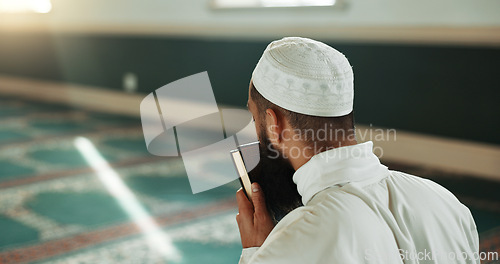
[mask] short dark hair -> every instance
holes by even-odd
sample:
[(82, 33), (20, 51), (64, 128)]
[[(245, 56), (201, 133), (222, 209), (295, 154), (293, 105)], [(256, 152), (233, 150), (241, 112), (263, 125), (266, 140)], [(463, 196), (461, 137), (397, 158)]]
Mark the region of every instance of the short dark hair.
[[(336, 117), (324, 117), (307, 115), (291, 111), (288, 110), (276, 105), (265, 98), (258, 92), (253, 83), (251, 83), (250, 91), (250, 95), (253, 101), (256, 105), (259, 113), (259, 119), (264, 120), (266, 108), (281, 112), (293, 128), (303, 131), (304, 139), (305, 143), (311, 144), (318, 143), (322, 146), (329, 144), (335, 144), (342, 143), (348, 137), (355, 138), (355, 128), (353, 111), (347, 115)], [(327, 136), (327, 140), (321, 143), (313, 135), (312, 137), (305, 131), (320, 131), (321, 129), (325, 129), (325, 131), (335, 131), (335, 135), (331, 134)], [(342, 136), (342, 140), (338, 138), (340, 132)]]

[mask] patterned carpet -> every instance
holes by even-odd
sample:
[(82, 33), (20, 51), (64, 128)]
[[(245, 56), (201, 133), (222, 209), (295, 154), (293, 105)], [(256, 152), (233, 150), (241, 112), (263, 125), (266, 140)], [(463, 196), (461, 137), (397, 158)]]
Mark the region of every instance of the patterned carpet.
[[(235, 216), (237, 210), (234, 198), (237, 182), (195, 195), (191, 193), (187, 177), (180, 159), (151, 156), (146, 150), (139, 119), (116, 115), (103, 114), (57, 105), (4, 97), (0, 101), (0, 263), (165, 263), (165, 255), (151, 249), (149, 241), (105, 186), (83, 157), (75, 145), (75, 137), (85, 137), (91, 142), (117, 173), (148, 214), (152, 217), (180, 255), (177, 259), (168, 263), (237, 263), (241, 250)], [(500, 251), (500, 202), (498, 197), (499, 183), (486, 183), (470, 191), (470, 178), (461, 178), (457, 181), (443, 177), (436, 180), (451, 189), (474, 213), (481, 235), (481, 245), (483, 251)], [(429, 170), (396, 164), (388, 164), (392, 167), (432, 178), (440, 174)], [(489, 197), (481, 188), (494, 189)]]
[(152, 250), (135, 225), (89, 166), (75, 145), (75, 137), (82, 136), (89, 139), (120, 176), (141, 204), (170, 238), (182, 257), (177, 263), (237, 263), (241, 249), (235, 218), (236, 210), (234, 195), (238, 183), (231, 184), (193, 196), (181, 160), (177, 158), (161, 158), (150, 155), (145, 147), (140, 120), (121, 116), (96, 113), (50, 104), (39, 103), (10, 98), (2, 98), (0, 105), (0, 263), (164, 263), (164, 257)]

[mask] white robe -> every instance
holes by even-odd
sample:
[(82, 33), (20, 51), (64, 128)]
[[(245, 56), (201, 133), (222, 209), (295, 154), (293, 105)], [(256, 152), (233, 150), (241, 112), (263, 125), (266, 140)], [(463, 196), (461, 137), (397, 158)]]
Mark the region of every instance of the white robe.
[(366, 263), (379, 263), (383, 264), (402, 263), (480, 263), (477, 256), (479, 248), (478, 234), (475, 223), (469, 210), (449, 191), (432, 181), (400, 172), (390, 170), (379, 162), (378, 158), (372, 151), (372, 141), (360, 144), (334, 149), (318, 154), (297, 170), (293, 177), (305, 206), (293, 210), (276, 225), (261, 247), (243, 249), (239, 264), (271, 263), (275, 264), (312, 263), (328, 264), (333, 263), (347, 264)]

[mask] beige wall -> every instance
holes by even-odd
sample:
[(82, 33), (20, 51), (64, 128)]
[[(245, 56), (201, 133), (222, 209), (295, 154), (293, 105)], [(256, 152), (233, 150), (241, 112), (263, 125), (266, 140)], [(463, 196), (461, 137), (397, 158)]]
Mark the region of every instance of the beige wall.
[(213, 10), (209, 8), (209, 0), (98, 0), (52, 0), (53, 10), (48, 14), (0, 14), (0, 30), (33, 30), (48, 29), (58, 31), (72, 31), (138, 34), (173, 34), (201, 36), (250, 37), (274, 37), (284, 35), (299, 35), (331, 39), (389, 41), (470, 43), (496, 45), (500, 44), (500, 0), (442, 0), (438, 1), (428, 0), (411, 1), (407, 0), (345, 0), (344, 8), (281, 8), (261, 9)]

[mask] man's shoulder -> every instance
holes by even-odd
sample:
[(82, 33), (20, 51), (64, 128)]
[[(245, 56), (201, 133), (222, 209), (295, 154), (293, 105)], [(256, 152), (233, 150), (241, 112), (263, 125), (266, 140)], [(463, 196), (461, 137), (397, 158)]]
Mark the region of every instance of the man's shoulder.
[(388, 180), (390, 186), (399, 188), (409, 195), (415, 193), (419, 196), (428, 195), (435, 198), (436, 196), (442, 199), (446, 199), (454, 202), (458, 202), (458, 200), (453, 193), (438, 183), (430, 179), (425, 178), (407, 173), (398, 171), (390, 171), (391, 175)]
[[(342, 263), (355, 263), (366, 262), (363, 249), (357, 254), (352, 254), (352, 249), (349, 245), (355, 244), (362, 249), (376, 247), (376, 251), (387, 252), (397, 248), (393, 235), (384, 222), (380, 220), (374, 212), (360, 199), (348, 193), (332, 189), (321, 192), (306, 205), (295, 209), (283, 218), (274, 228), (259, 251), (257, 259), (271, 258), (277, 252), (284, 250), (299, 263), (321, 263), (325, 259), (338, 261)], [(302, 255), (305, 247), (310, 254)]]
[(331, 188), (318, 193), (307, 205), (299, 207), (292, 211), (279, 222), (277, 227), (288, 228), (286, 229), (301, 228), (306, 225), (310, 230), (328, 228), (329, 230), (333, 230), (337, 227), (345, 229), (356, 226), (369, 224), (373, 226), (374, 221), (378, 221), (376, 216), (369, 208), (367, 204), (358, 197), (349, 193), (345, 192), (341, 189)]
[(407, 208), (409, 212), (410, 210), (423, 216), (432, 216), (439, 215), (442, 217), (449, 216), (449, 218), (467, 222), (472, 219), (470, 211), (453, 193), (441, 185), (432, 180), (402, 172), (396, 171), (391, 171), (391, 175), (388, 179), (388, 186), (391, 190), (391, 198), (394, 204), (399, 204), (400, 208)]
[[(376, 186), (364, 186), (368, 189), (354, 191), (350, 188), (328, 188), (316, 194), (307, 205), (297, 208), (284, 218), (283, 226), (299, 225), (303, 222), (313, 223), (312, 228), (323, 228), (325, 224), (331, 226), (357, 226), (366, 224), (373, 226), (380, 222), (379, 217), (370, 204), (375, 203), (379, 206), (387, 206), (389, 210), (403, 209), (424, 215), (438, 213), (442, 215), (446, 214), (453, 215), (457, 218), (470, 218), (470, 210), (458, 200), (456, 196), (447, 189), (434, 181), (399, 171), (390, 171), (390, 175)], [(397, 209), (390, 207), (396, 205)]]

